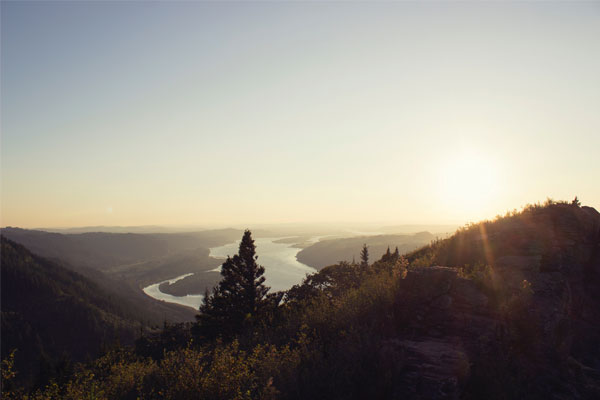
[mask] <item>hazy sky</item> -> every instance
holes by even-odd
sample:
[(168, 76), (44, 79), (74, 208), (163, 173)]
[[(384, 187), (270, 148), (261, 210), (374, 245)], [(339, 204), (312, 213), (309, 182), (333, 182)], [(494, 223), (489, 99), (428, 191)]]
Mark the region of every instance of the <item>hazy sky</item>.
[(2, 195), (1, 224), (28, 227), (49, 226), (367, 221), (391, 223), (466, 223), (551, 197), (570, 200), (577, 194), (583, 203), (600, 209), (600, 2), (455, 3), (359, 2), (299, 3), (101, 2), (1, 2)]

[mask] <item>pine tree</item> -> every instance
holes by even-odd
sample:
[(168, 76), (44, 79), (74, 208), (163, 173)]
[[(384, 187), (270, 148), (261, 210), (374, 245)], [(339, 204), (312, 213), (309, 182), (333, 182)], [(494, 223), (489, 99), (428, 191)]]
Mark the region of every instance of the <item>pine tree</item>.
[(369, 259), (368, 246), (365, 244), (363, 244), (363, 248), (362, 248), (360, 256), (361, 258), (361, 262), (360, 266), (364, 269), (368, 268), (369, 264)]
[(222, 279), (210, 294), (206, 293), (203, 303), (200, 307), (200, 313), (197, 317), (197, 323), (194, 329), (196, 336), (212, 338), (218, 336), (229, 337), (238, 333), (245, 327), (251, 324), (260, 312), (262, 307), (265, 303), (265, 298), (269, 288), (264, 285), (264, 267), (257, 264), (256, 247), (250, 231), (246, 229), (240, 243), (238, 254), (227, 258), (221, 269)]
[(396, 246), (395, 249), (394, 253), (392, 255), (392, 261), (395, 262), (399, 259), (400, 256), (398, 246)]
[(390, 248), (388, 245), (386, 253), (383, 255), (381, 261), (385, 262), (389, 262), (391, 258), (391, 253)]

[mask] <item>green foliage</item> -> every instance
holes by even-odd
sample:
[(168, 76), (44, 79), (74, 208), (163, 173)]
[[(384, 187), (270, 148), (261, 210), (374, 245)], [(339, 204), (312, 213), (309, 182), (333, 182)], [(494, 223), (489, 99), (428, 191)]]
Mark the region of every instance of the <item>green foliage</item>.
[(406, 262), (400, 260), (386, 271), (382, 267), (378, 272), (362, 270), (359, 266), (347, 263), (329, 267), (307, 278), (303, 284), (288, 292), (286, 299), (269, 318), (270, 324), (255, 324), (239, 334), (239, 339), (228, 343), (210, 342), (203, 346), (179, 344), (167, 349), (187, 336), (190, 328), (184, 325), (167, 325), (153, 344), (163, 346), (162, 357), (148, 357), (142, 353), (152, 346), (152, 337), (140, 339), (148, 344), (137, 351), (114, 350), (89, 365), (78, 370), (68, 383), (59, 385), (51, 384), (43, 391), (37, 393), (35, 398), (45, 398), (150, 399), (186, 399), (191, 398), (224, 399), (315, 398), (319, 397), (344, 398), (357, 393), (388, 393), (393, 383), (393, 374), (382, 377), (374, 372), (381, 363), (389, 363), (392, 373), (394, 367), (377, 348), (382, 336), (391, 334), (389, 320), (394, 318), (397, 284), (401, 277), (395, 268), (406, 268)]
[(0, 393), (4, 399), (15, 399), (21, 397), (21, 391), (17, 385), (15, 385), (15, 379), (17, 375), (14, 364), (15, 360), (15, 356), (16, 350), (12, 350), (5, 359), (2, 359), (1, 364), (1, 370)]
[(188, 347), (166, 352), (161, 362), (141, 357), (126, 351), (111, 352), (97, 360), (89, 366), (78, 371), (66, 385), (61, 386), (51, 383), (43, 390), (33, 394), (30, 399), (189, 399), (193, 398), (210, 399), (237, 399), (241, 400), (260, 399), (273, 399), (278, 392), (274, 383), (295, 384), (294, 372), (300, 361), (299, 352), (287, 346), (279, 348), (271, 345), (257, 345), (250, 351), (243, 351), (236, 340), (229, 344), (218, 344), (212, 349), (193, 349)]
[(491, 269), (490, 266), (482, 263), (477, 263), (474, 265), (466, 264), (460, 268), (460, 276), (461, 276), (467, 279), (471, 279), (483, 283), (491, 273)]

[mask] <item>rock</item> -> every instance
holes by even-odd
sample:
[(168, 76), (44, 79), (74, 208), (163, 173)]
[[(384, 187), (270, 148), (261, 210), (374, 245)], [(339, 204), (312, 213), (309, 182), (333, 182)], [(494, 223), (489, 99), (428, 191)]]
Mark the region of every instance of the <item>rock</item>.
[(417, 341), (405, 340), (396, 343), (403, 355), (403, 362), (402, 377), (398, 382), (396, 393), (400, 398), (405, 397), (417, 399), (458, 399), (460, 395), (462, 386), (467, 380), (470, 374), (470, 366), (467, 354), (462, 350), (460, 345), (449, 340), (443, 341), (432, 339), (425, 339)]
[[(592, 208), (558, 204), (527, 212), (513, 218), (485, 224), (485, 228), (468, 230), (448, 240), (442, 259), (457, 267), (438, 266), (409, 269), (405, 278), (401, 281), (396, 302), (403, 332), (396, 340), (396, 350), (402, 354), (403, 373), (398, 376), (399, 397), (414, 398), (450, 399), (462, 397), (465, 392), (465, 381), (473, 398), (488, 397), (500, 392), (511, 398), (585, 399), (600, 396), (600, 214)], [(465, 264), (477, 265), (482, 262), (490, 265), (489, 274), (477, 281), (462, 277), (459, 268)]]

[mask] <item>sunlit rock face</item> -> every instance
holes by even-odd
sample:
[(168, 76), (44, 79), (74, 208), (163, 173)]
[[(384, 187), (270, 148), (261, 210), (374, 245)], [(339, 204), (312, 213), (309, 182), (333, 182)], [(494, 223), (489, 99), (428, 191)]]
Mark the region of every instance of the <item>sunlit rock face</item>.
[[(452, 267), (435, 266), (410, 269), (400, 284), (394, 317), (400, 336), (385, 343), (386, 358), (399, 360), (397, 395), (410, 398), (460, 398), (464, 392), (486, 397), (495, 390), (507, 394), (506, 384), (517, 388), (511, 396), (523, 398), (530, 394), (535, 398), (596, 398), (600, 391), (600, 215), (594, 208), (555, 205), (515, 220), (488, 224), (486, 232), (475, 234), (467, 233), (457, 241), (461, 247), (448, 249), (445, 258), (454, 262)], [(488, 248), (486, 272), (466, 277), (462, 265), (476, 263), (484, 248)]]

